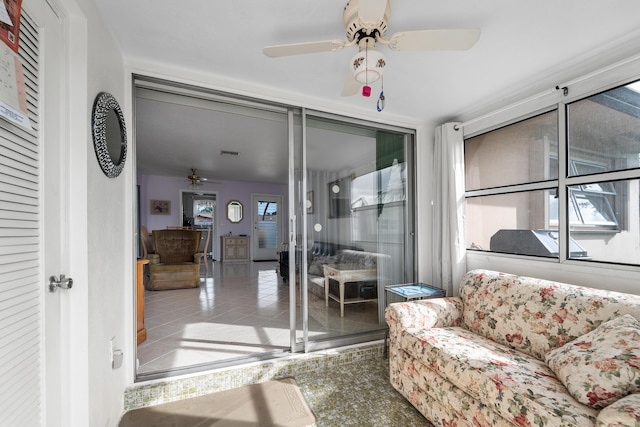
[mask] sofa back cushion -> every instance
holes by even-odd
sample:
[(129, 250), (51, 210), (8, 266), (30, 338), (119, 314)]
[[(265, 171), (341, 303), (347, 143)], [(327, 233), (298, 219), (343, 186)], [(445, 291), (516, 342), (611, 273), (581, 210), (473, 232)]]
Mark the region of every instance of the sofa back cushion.
[(318, 241), (314, 241), (311, 246), (309, 250), (309, 262), (311, 262), (313, 258), (318, 257), (331, 257), (336, 255), (338, 251), (344, 249), (359, 250), (361, 251), (362, 249), (352, 246), (334, 243)]
[(160, 262), (164, 264), (179, 264), (187, 262), (194, 263), (194, 255), (198, 252), (201, 241), (201, 232), (193, 230), (180, 230), (169, 229), (165, 230), (154, 230), (152, 231), (156, 252), (160, 258)]
[(338, 252), (336, 258), (336, 263), (345, 265), (354, 265), (354, 268), (369, 269), (376, 269), (383, 259), (391, 258), (387, 255), (378, 253), (350, 250), (346, 249)]
[(460, 296), (463, 302), (463, 322), (467, 329), (491, 339), (543, 360), (546, 353), (565, 344), (594, 329), (604, 322), (624, 314), (630, 314), (640, 321), (640, 296), (594, 289), (534, 278), (526, 277), (486, 270), (473, 270), (464, 275), (460, 288)]

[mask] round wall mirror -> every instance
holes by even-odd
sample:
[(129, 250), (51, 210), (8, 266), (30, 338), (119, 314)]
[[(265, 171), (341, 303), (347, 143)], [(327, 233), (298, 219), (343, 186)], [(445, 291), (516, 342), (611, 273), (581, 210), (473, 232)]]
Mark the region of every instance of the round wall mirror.
[(96, 98), (94, 103), (92, 115), (92, 127), (94, 150), (99, 164), (105, 175), (111, 178), (117, 177), (122, 171), (126, 160), (127, 148), (127, 139), (123, 113), (116, 99), (110, 94), (102, 91)]
[(227, 218), (230, 222), (235, 223), (239, 223), (243, 218), (243, 207), (242, 203), (236, 200), (232, 200), (227, 203)]

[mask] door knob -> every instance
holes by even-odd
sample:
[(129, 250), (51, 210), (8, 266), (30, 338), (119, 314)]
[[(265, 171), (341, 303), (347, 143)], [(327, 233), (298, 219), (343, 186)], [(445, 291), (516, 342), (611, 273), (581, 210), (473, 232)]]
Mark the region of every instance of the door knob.
[(55, 276), (50, 276), (49, 281), (49, 292), (55, 292), (58, 288), (67, 289), (71, 289), (73, 285), (73, 279), (65, 277), (65, 275), (61, 274), (59, 279)]

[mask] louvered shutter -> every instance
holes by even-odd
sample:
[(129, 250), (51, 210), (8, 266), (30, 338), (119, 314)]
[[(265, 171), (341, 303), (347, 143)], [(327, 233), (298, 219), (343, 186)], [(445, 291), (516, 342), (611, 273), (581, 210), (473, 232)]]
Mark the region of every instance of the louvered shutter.
[(33, 426), (41, 424), (42, 397), (41, 382), (42, 363), (41, 358), (42, 335), (41, 326), (41, 292), (44, 285), (40, 283), (40, 231), (39, 156), (38, 83), (38, 31), (34, 23), (23, 11), (20, 27), (19, 55), (24, 69), (29, 117), (33, 130), (27, 130), (0, 118), (0, 424), (10, 426)]

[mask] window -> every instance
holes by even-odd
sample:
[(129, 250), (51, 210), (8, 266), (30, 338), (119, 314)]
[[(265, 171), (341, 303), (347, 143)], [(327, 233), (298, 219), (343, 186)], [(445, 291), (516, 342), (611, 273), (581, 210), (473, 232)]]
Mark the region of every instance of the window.
[[(640, 83), (636, 82), (600, 93), (559, 107), (566, 109), (566, 123), (557, 124), (559, 116), (556, 111), (541, 114), (465, 140), (467, 227), (467, 248), (476, 250), (640, 265)], [(552, 250), (560, 246), (560, 239), (566, 239), (567, 255)], [(566, 153), (566, 164), (559, 164), (559, 153)], [(566, 129), (566, 138), (560, 138), (560, 132)]]
[(470, 191), (538, 182), (557, 178), (557, 167), (554, 169), (547, 166), (545, 159), (558, 158), (558, 112), (554, 110), (490, 132), (465, 140), (465, 168), (466, 190)]
[(353, 241), (379, 241), (387, 243), (400, 243), (403, 235), (403, 223), (400, 219), (403, 214), (405, 207), (407, 179), (406, 174), (406, 163), (398, 163), (396, 158), (391, 166), (356, 177), (351, 183), (351, 200)]
[[(613, 209), (616, 193), (615, 184), (611, 182), (602, 183), (591, 183), (569, 187), (569, 201), (568, 206), (569, 224), (572, 230), (579, 230), (581, 226), (583, 230), (594, 229), (588, 227), (599, 227), (603, 229), (616, 230), (620, 227)], [(593, 173), (605, 172), (605, 166), (585, 163), (579, 161), (569, 160), (569, 171), (589, 171)], [(558, 228), (557, 206), (558, 196), (555, 192), (549, 197), (549, 227)], [(557, 170), (558, 166), (557, 159), (552, 158), (550, 167)]]
[[(467, 224), (467, 244), (469, 249), (481, 250), (505, 253), (513, 253), (549, 257), (558, 257), (558, 245), (556, 240), (553, 247), (547, 247), (538, 239), (541, 234), (548, 233), (555, 230), (545, 230), (545, 203), (556, 190), (536, 190), (500, 194), (476, 196), (467, 198), (466, 204)], [(551, 216), (558, 216), (557, 210), (551, 209)]]
[(193, 216), (195, 225), (211, 225), (213, 222), (214, 209), (215, 205), (215, 200), (209, 199), (194, 199), (193, 202)]
[[(558, 248), (542, 248), (540, 242), (531, 241), (538, 238), (535, 233), (527, 233), (527, 230), (548, 230), (550, 221), (558, 219), (557, 206), (549, 202), (556, 193), (558, 148), (557, 111), (553, 110), (475, 137), (465, 140), (465, 173), (467, 196), (467, 232), (466, 239), (468, 249), (543, 256), (548, 257), (558, 257)], [(515, 247), (510, 243), (514, 239), (519, 240)], [(556, 168), (549, 159), (556, 159)]]

